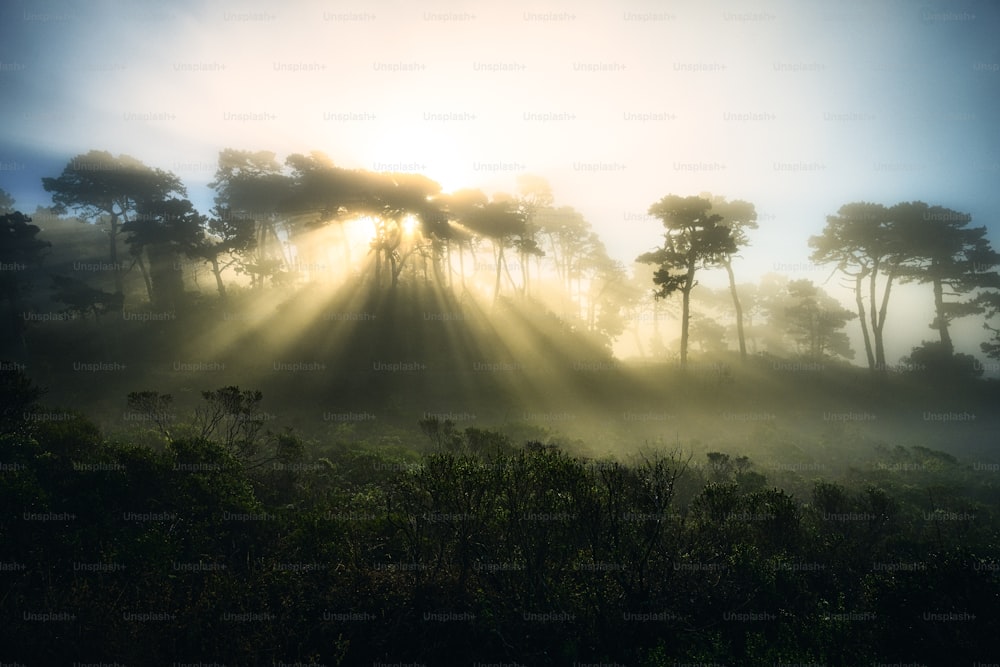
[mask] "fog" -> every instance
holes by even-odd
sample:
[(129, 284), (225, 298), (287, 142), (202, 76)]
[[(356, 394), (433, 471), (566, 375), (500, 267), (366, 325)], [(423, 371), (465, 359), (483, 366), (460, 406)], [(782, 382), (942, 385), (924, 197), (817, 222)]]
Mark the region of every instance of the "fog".
[[(0, 571), (14, 582), (0, 606), (34, 650), (0, 652), (0, 661), (140, 659), (143, 634), (128, 618), (113, 629), (119, 653), (87, 644), (89, 615), (69, 645), (25, 614), (59, 614), (93, 595), (101, 612), (150, 614), (256, 608), (377, 609), (378, 624), (328, 625), (293, 647), (305, 616), (282, 618), (273, 631), (194, 634), (191, 660), (295, 664), (437, 664), (455, 639), (404, 619), (399, 641), (378, 639), (382, 622), (412, 605), (439, 620), (456, 609), (476, 609), (481, 622), (460, 654), (470, 662), (678, 664), (836, 664), (853, 612), (879, 609), (848, 661), (932, 664), (943, 656), (986, 665), (996, 621), (970, 623), (949, 634), (925, 616), (995, 607), (1000, 363), (1000, 190), (998, 5), (974, 0), (854, 1), (483, 3), (23, 0), (0, 7), (0, 215), (0, 494), (24, 509), (24, 523), (0, 521)], [(75, 548), (94, 561), (126, 560), (164, 588), (79, 583), (47, 574)], [(815, 650), (729, 622), (738, 598), (802, 621)], [(151, 540), (93, 524), (93, 513), (149, 513), (163, 506), (186, 518)], [(320, 560), (335, 574), (310, 584), (255, 579), (253, 559)], [(186, 569), (210, 560), (247, 576), (231, 586), (209, 579), (202, 590), (146, 566), (167, 554)], [(510, 529), (515, 499), (527, 515), (585, 516), (606, 501), (608, 516), (552, 534)], [(27, 517), (74, 508), (78, 494), (91, 538), (34, 529)], [(527, 613), (561, 614), (565, 607), (587, 618), (568, 631), (539, 632)], [(576, 572), (589, 549), (585, 571), (633, 572), (566, 589), (546, 571)], [(600, 614), (618, 604), (671, 623), (646, 632)], [(281, 516), (263, 531), (219, 529), (216, 513)], [(927, 579), (893, 579), (878, 558), (930, 563)], [(757, 576), (799, 568), (829, 566), (830, 581)], [(484, 565), (527, 572), (526, 585), (481, 577)], [(657, 521), (617, 533), (617, 506)], [(319, 513), (366, 517), (326, 533)], [(180, 659), (166, 629), (150, 655)], [(738, 507), (759, 508), (775, 525), (733, 518)], [(837, 533), (828, 516), (869, 516)], [(910, 629), (896, 644), (880, 639), (894, 626)], [(420, 520), (445, 518), (442, 540)], [(787, 600), (805, 591), (810, 602), (791, 612)], [(387, 562), (417, 571), (390, 579)], [(123, 473), (83, 483), (86, 471)], [(490, 490), (496, 506), (470, 510)], [(597, 636), (585, 647), (568, 636)]]

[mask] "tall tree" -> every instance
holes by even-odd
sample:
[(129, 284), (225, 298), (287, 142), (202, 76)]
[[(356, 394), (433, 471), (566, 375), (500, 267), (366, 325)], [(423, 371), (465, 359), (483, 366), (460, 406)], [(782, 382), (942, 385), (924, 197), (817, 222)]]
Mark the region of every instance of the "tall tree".
[(979, 294), (976, 299), (977, 304), (981, 306), (985, 314), (985, 320), (982, 327), (990, 332), (990, 339), (980, 344), (981, 351), (989, 358), (1000, 359), (1000, 323), (994, 321), (1000, 314), (1000, 291), (994, 290), (989, 290)]
[(789, 282), (786, 276), (771, 271), (762, 275), (757, 283), (746, 283), (740, 286), (741, 302), (743, 306), (748, 343), (751, 353), (764, 352), (771, 354), (788, 354), (787, 336), (788, 322), (784, 314)]
[(725, 197), (707, 195), (712, 203), (712, 211), (722, 217), (721, 224), (729, 228), (734, 243), (734, 252), (721, 254), (719, 262), (727, 272), (730, 292), (735, 312), (735, 318), (739, 348), (741, 359), (745, 361), (747, 357), (747, 349), (744, 328), (744, 318), (742, 305), (737, 288), (733, 267), (735, 252), (749, 244), (747, 232), (758, 227), (755, 207), (752, 203), (742, 200), (726, 201)]
[(457, 247), (459, 256), (459, 272), (463, 295), (467, 290), (466, 284), (465, 251), (466, 247), (471, 250), (476, 237), (475, 227), (477, 218), (480, 214), (480, 209), (486, 205), (488, 198), (480, 189), (463, 189), (453, 193), (441, 195), (439, 199), (448, 221), (451, 238)]
[(494, 267), (495, 273), (493, 296), (493, 302), (496, 303), (499, 297), (502, 273), (506, 268), (505, 249), (512, 244), (513, 239), (524, 232), (524, 218), (514, 199), (500, 195), (495, 195), (492, 201), (475, 204), (466, 210), (465, 225), (477, 234), (490, 240), (493, 246)]
[(209, 263), (221, 300), (225, 301), (227, 297), (226, 287), (222, 277), (224, 271), (244, 261), (245, 257), (253, 252), (257, 239), (256, 223), (253, 219), (234, 214), (231, 210), (217, 206), (212, 212), (212, 217), (207, 221), (201, 237), (184, 250), (188, 256), (200, 258)]
[(687, 363), (690, 311), (690, 294), (696, 283), (695, 277), (698, 269), (717, 265), (724, 256), (733, 254), (736, 249), (730, 228), (722, 224), (722, 216), (712, 212), (712, 204), (709, 200), (696, 196), (684, 197), (669, 195), (649, 207), (649, 214), (661, 220), (665, 229), (663, 246), (653, 251), (640, 255), (635, 261), (657, 265), (653, 280), (658, 289), (655, 297), (666, 298), (678, 291), (682, 294), (682, 314), (680, 362), (683, 368)]
[[(382, 277), (384, 269), (389, 268), (389, 289), (394, 290), (398, 284), (399, 277), (409, 256), (420, 250), (426, 239), (423, 234), (424, 230), (440, 223), (440, 208), (435, 198), (441, 191), (440, 184), (420, 174), (384, 172), (367, 174), (368, 185), (364, 193), (365, 201), (361, 206), (363, 212), (376, 219), (376, 235), (372, 242), (372, 249), (375, 254), (375, 285), (378, 290), (384, 281)], [(408, 218), (416, 222), (410, 226), (405, 225)]]
[(524, 220), (524, 228), (513, 242), (513, 246), (517, 249), (522, 278), (521, 293), (526, 296), (530, 293), (530, 259), (545, 257), (545, 252), (536, 238), (542, 227), (534, 220), (539, 211), (550, 208), (554, 200), (550, 184), (544, 177), (526, 174), (517, 178), (517, 206)]
[(630, 289), (627, 271), (622, 263), (609, 257), (603, 243), (598, 241), (581, 266), (581, 272), (587, 284), (584, 319), (587, 330), (599, 340), (604, 347), (610, 347), (614, 340), (624, 331), (625, 325), (622, 314), (630, 308), (637, 295)]
[[(822, 264), (835, 264), (837, 269), (852, 281), (859, 320), (862, 329), (869, 369), (874, 372), (887, 372), (885, 347), (883, 335), (891, 289), (895, 280), (901, 276), (904, 266), (911, 258), (905, 238), (888, 208), (880, 204), (858, 202), (843, 205), (836, 214), (827, 217), (827, 224), (822, 233), (809, 239), (809, 245), (813, 248), (812, 261)], [(865, 298), (865, 286), (866, 280), (868, 306), (866, 315)]]
[(253, 219), (256, 223), (256, 237), (252, 245), (251, 260), (244, 266), (251, 277), (251, 287), (261, 289), (268, 279), (275, 280), (286, 271), (290, 270), (292, 262), (285, 250), (285, 243), (289, 234), (289, 229), (283, 230), (286, 238), (282, 239), (279, 229), (287, 215), (284, 209), (291, 195), (292, 180), (283, 170), (274, 153), (270, 151), (247, 151), (228, 148), (220, 151), (215, 179), (209, 185), (216, 191), (215, 206), (240, 219)]
[(149, 271), (147, 286), (150, 302), (156, 308), (163, 310), (177, 309), (183, 299), (184, 289), (182, 264), (179, 260), (182, 254), (192, 254), (203, 238), (205, 217), (197, 212), (189, 200), (173, 198), (141, 205), (136, 216), (123, 225), (122, 231), (128, 234), (126, 240), (133, 255), (137, 257), (145, 256)]
[(577, 271), (580, 260), (586, 253), (592, 233), (591, 225), (580, 213), (571, 207), (562, 207), (556, 208), (546, 207), (535, 210), (534, 222), (546, 243), (547, 254), (552, 260), (557, 275), (566, 294), (571, 294), (573, 274)]
[[(982, 313), (984, 306), (975, 300), (975, 292), (980, 289), (1000, 287), (996, 268), (1000, 261), (1000, 256), (994, 251), (986, 237), (987, 227), (968, 227), (972, 219), (971, 215), (917, 201), (897, 204), (891, 210), (892, 218), (905, 235), (912, 252), (911, 262), (902, 268), (902, 282), (931, 283), (933, 292), (935, 315), (930, 327), (938, 331), (942, 353), (946, 355), (954, 354), (954, 346), (949, 329), (950, 322), (957, 318)], [(946, 297), (959, 297), (950, 301)]]
[(345, 269), (350, 266), (352, 259), (351, 241), (347, 233), (346, 225), (360, 216), (377, 216), (379, 212), (372, 202), (373, 191), (377, 190), (370, 172), (339, 167), (324, 153), (313, 151), (309, 155), (293, 154), (286, 159), (286, 164), (291, 170), (291, 190), (289, 198), (281, 209), (287, 213), (290, 223), (290, 232), (297, 242), (300, 252), (307, 256), (316, 247), (314, 242), (299, 243), (299, 238), (308, 238), (312, 231), (328, 227), (339, 233), (339, 244)]
[(140, 206), (162, 201), (171, 196), (186, 196), (186, 190), (177, 176), (169, 172), (148, 167), (138, 160), (127, 155), (112, 156), (108, 151), (91, 150), (70, 160), (59, 177), (42, 179), (44, 189), (52, 194), (53, 210), (61, 214), (72, 208), (81, 219), (105, 222), (109, 246), (109, 260), (113, 268), (116, 292), (124, 293), (122, 268), (118, 256), (118, 242), (124, 225), (134, 218)]
[(848, 337), (842, 330), (848, 321), (858, 316), (854, 313), (844, 308), (838, 302), (809, 280), (803, 279), (789, 282), (786, 287), (786, 294), (782, 308), (788, 331), (804, 356), (814, 360), (821, 360), (830, 356), (840, 356), (850, 359), (854, 357)]

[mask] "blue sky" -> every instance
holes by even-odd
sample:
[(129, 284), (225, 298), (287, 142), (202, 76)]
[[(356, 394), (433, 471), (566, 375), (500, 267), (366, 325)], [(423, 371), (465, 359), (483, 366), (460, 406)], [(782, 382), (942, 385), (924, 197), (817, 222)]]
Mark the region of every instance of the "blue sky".
[(127, 154), (182, 176), (196, 205), (207, 210), (216, 157), (222, 147), (274, 150), (280, 156), (320, 149), (346, 167), (412, 166), (452, 188), (471, 186), (510, 191), (519, 172), (549, 177), (558, 203), (582, 210), (615, 256), (627, 262), (658, 242), (658, 223), (641, 218), (651, 203), (665, 195), (707, 191), (756, 203), (762, 223), (739, 269), (748, 278), (784, 265), (797, 275), (822, 281), (829, 272), (809, 267), (807, 241), (844, 202), (864, 200), (886, 203), (918, 199), (968, 212), (1000, 238), (1000, 136), (995, 121), (1000, 88), (1000, 5), (972, 0), (941, 1), (581, 2), (296, 2), (123, 0), (75, 1), (15, 0), (0, 8), (0, 83), (5, 99), (0, 127), (0, 183), (25, 211), (49, 203), (39, 179), (57, 175), (70, 158), (93, 148)]

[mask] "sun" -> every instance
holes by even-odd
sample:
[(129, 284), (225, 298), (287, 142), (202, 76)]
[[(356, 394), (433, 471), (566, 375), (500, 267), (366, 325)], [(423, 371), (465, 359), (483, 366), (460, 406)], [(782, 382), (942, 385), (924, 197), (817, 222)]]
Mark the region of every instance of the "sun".
[(474, 168), (474, 161), (465, 148), (468, 144), (457, 130), (449, 130), (446, 123), (432, 124), (418, 120), (409, 126), (399, 126), (384, 133), (372, 148), (373, 158), (369, 166), (374, 171), (394, 171), (419, 173), (439, 183), (443, 192), (452, 192), (465, 188), (476, 187), (481, 178)]
[(403, 218), (401, 222), (402, 232), (405, 237), (410, 237), (414, 236), (418, 229), (418, 221), (416, 217), (410, 215)]

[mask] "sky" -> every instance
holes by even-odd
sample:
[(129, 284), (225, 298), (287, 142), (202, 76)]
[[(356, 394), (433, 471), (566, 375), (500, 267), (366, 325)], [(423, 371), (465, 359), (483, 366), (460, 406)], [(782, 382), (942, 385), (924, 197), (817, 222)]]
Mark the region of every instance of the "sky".
[[(72, 156), (94, 149), (127, 154), (182, 177), (195, 204), (207, 213), (218, 151), (227, 147), (289, 154), (321, 150), (342, 167), (422, 172), (451, 190), (464, 187), (512, 191), (519, 173), (543, 175), (552, 183), (556, 204), (578, 208), (599, 232), (611, 255), (627, 263), (659, 243), (662, 227), (645, 212), (666, 194), (691, 195), (706, 191), (755, 203), (760, 224), (736, 269), (749, 280), (770, 270), (823, 282), (830, 272), (809, 262), (808, 238), (845, 202), (921, 200), (967, 212), (1000, 244), (1000, 137), (996, 119), (1000, 90), (1000, 5), (990, 0), (819, 0), (496, 2), (169, 0), (9, 0), (0, 11), (0, 85), (5, 101), (0, 116), (0, 184), (25, 212), (50, 203), (40, 178), (58, 175)], [(723, 274), (704, 279), (721, 285)]]

